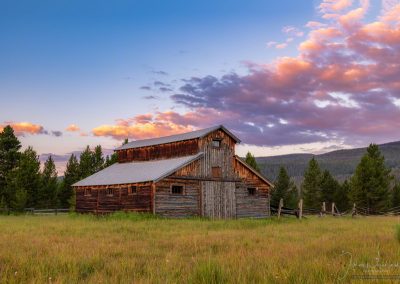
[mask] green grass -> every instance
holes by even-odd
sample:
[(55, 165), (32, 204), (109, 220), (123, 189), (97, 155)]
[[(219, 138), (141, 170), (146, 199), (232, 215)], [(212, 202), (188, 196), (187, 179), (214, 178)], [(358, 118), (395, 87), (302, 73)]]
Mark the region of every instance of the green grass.
[[(77, 283), (215, 283), (348, 283), (352, 274), (366, 273), (359, 267), (377, 262), (389, 264), (400, 264), (399, 222), (396, 217), (325, 218), (310, 218), (306, 220), (282, 219), (212, 221), (205, 219), (189, 219), (177, 220), (158, 218), (151, 215), (117, 213), (109, 216), (96, 217), (88, 215), (40, 216), (0, 216), (0, 283)], [(379, 272), (387, 275), (400, 273), (400, 267)]]

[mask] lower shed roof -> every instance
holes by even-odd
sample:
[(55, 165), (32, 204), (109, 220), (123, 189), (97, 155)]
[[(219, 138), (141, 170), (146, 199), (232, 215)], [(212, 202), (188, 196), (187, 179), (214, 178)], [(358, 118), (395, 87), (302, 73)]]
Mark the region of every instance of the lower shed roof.
[(138, 162), (122, 163), (116, 163), (72, 185), (75, 186), (89, 186), (108, 185), (123, 184), (143, 182), (154, 181), (158, 181), (172, 174), (179, 169), (187, 165), (203, 156), (202, 152), (195, 155), (188, 156), (170, 159)]

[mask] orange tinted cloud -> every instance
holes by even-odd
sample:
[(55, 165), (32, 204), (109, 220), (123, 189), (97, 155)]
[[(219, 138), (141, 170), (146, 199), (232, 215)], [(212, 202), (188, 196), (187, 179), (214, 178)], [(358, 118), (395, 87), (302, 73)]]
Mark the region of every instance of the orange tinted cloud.
[(47, 134), (47, 133), (41, 125), (35, 124), (28, 122), (7, 122), (3, 124), (0, 124), (0, 130), (2, 131), (5, 126), (9, 125), (13, 128), (16, 135), (18, 136), (22, 136), (26, 134)]
[(152, 115), (152, 120), (144, 121), (141, 116), (139, 116), (132, 119), (124, 120), (118, 120), (116, 125), (102, 125), (93, 129), (92, 132), (95, 136), (107, 136), (112, 137), (116, 139), (123, 139), (127, 138), (136, 139), (144, 139), (151, 138), (159, 136), (166, 136), (185, 132), (192, 131), (194, 127), (181, 125), (174, 123), (170, 121), (153, 119)]
[(73, 124), (70, 124), (66, 129), (66, 131), (72, 132), (76, 132), (80, 130), (80, 129), (77, 125)]

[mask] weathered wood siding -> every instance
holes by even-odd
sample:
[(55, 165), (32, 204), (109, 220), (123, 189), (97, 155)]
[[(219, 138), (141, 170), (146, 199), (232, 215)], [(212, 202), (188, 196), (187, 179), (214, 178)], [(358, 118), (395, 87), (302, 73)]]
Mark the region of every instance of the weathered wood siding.
[(207, 181), (201, 181), (202, 195), (202, 216), (208, 217), (216, 219), (236, 218), (236, 201), (235, 186), (235, 182), (229, 182)]
[(149, 146), (117, 151), (118, 157), (118, 161), (121, 163), (125, 162), (140, 161), (144, 161), (162, 159), (166, 159), (176, 157), (180, 157), (184, 156), (193, 155), (199, 152), (198, 143), (198, 139), (189, 140), (176, 142), (159, 145)]
[(254, 195), (250, 195), (248, 191), (248, 187), (253, 187), (253, 185), (244, 183), (239, 181), (236, 185), (236, 213), (237, 218), (241, 218), (250, 217), (257, 218), (266, 217), (270, 216), (270, 210), (269, 203), (270, 201), (268, 192), (264, 190), (257, 189)]
[(107, 195), (107, 186), (100, 186), (86, 187), (87, 188), (91, 188), (91, 195), (85, 195), (85, 187), (77, 187), (75, 188), (76, 194), (76, 211), (82, 213), (86, 212), (101, 213), (106, 213), (120, 210), (127, 211), (147, 212), (151, 212), (151, 208), (152, 204), (151, 199), (151, 184), (148, 183), (144, 184), (135, 184), (137, 187), (137, 192), (133, 194), (128, 194), (128, 185), (108, 186), (113, 188), (113, 195)]
[[(235, 171), (237, 175), (242, 181), (236, 183), (236, 198), (237, 216), (238, 218), (245, 217), (263, 217), (270, 216), (270, 198), (269, 194), (270, 186), (264, 181), (250, 170), (235, 159), (234, 161), (235, 167)], [(257, 189), (254, 195), (250, 195), (248, 191), (249, 187)]]
[[(201, 212), (200, 207), (200, 182), (196, 180), (187, 180), (183, 181), (179, 179), (170, 178), (166, 178), (156, 184), (155, 201), (155, 213), (162, 216), (179, 218), (181, 217), (200, 216)], [(181, 185), (184, 187), (183, 194), (172, 194), (171, 189), (171, 185)]]
[[(221, 176), (218, 180), (231, 180), (235, 178), (233, 160), (235, 152), (235, 141), (231, 137), (221, 130), (217, 130), (209, 134), (203, 138), (199, 140), (199, 147), (200, 151), (204, 152), (204, 156), (201, 161), (199, 172), (199, 176), (205, 178), (213, 178), (212, 171), (213, 167), (221, 167)], [(219, 139), (221, 141), (221, 145), (217, 148), (212, 145), (212, 141), (215, 139)]]

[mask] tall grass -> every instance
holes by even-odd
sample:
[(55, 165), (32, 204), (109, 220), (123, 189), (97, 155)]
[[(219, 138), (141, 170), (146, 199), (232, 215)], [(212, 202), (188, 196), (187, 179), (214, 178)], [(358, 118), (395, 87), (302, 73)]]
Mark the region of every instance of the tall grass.
[(194, 283), (327, 283), (350, 281), (354, 265), (375, 261), (378, 256), (387, 263), (400, 263), (400, 246), (392, 233), (397, 220), (393, 217), (345, 218), (312, 218), (300, 221), (292, 218), (275, 219), (214, 221), (203, 219), (189, 219), (175, 220), (156, 217), (146, 214), (117, 213), (98, 217), (90, 215), (38, 216), (0, 216), (0, 283), (43, 283), (47, 282), (58, 283)]

